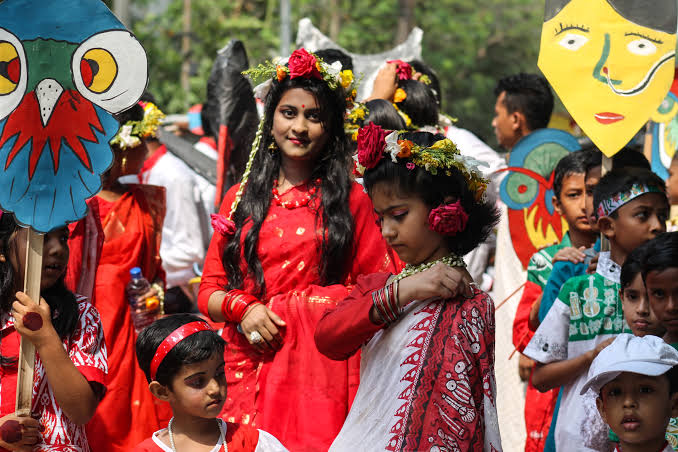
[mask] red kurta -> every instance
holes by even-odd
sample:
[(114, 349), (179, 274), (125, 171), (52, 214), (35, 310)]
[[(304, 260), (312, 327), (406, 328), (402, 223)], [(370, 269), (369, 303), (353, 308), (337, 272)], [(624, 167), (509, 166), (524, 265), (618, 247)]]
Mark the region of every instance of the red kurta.
[[(355, 357), (346, 362), (334, 362), (323, 356), (316, 349), (313, 337), (316, 324), (325, 310), (347, 296), (349, 288), (359, 275), (380, 271), (395, 271), (397, 267), (375, 224), (371, 202), (360, 185), (353, 183), (348, 204), (354, 219), (354, 242), (348, 264), (348, 275), (342, 285), (321, 287), (319, 273), (321, 258), (319, 247), (322, 227), (317, 224), (315, 211), (320, 199), (312, 200), (309, 206), (287, 209), (272, 202), (259, 234), (258, 255), (263, 268), (267, 291), (265, 303), (288, 324), (281, 332), (284, 342), (281, 350), (261, 356), (236, 329), (237, 324), (226, 324), (223, 335), (227, 342), (225, 353), (227, 380), (229, 387), (228, 396), (222, 415), (228, 421), (254, 425), (274, 435), (291, 451), (326, 450), (342, 426), (359, 383), (359, 358)], [(198, 303), (201, 311), (207, 315), (207, 303), (211, 294), (226, 287), (227, 279), (221, 258), (226, 241), (222, 235), (214, 234), (205, 262)], [(283, 201), (295, 201), (306, 197), (306, 187), (296, 187), (280, 195)], [(234, 186), (226, 194), (220, 213), (227, 216), (238, 186)], [(244, 281), (243, 290), (254, 294), (254, 279), (248, 274)], [(241, 247), (247, 232), (251, 228), (249, 224), (242, 229)], [(243, 274), (247, 274), (246, 262), (242, 257), (241, 266)]]
[(159, 187), (131, 185), (127, 193), (114, 203), (109, 203), (98, 197), (94, 198), (101, 213), (105, 239), (96, 276), (95, 305), (100, 312), (108, 351), (109, 371), (107, 382), (108, 391), (99, 406), (93, 418), (86, 426), (92, 450), (96, 452), (127, 452), (158, 429), (166, 425), (171, 415), (168, 404), (160, 405), (148, 390), (148, 383), (135, 358), (135, 346), (136, 336), (124, 290), (130, 278), (129, 269), (140, 266), (144, 276), (150, 281), (164, 278), (159, 252), (162, 223), (164, 216), (164, 189)]

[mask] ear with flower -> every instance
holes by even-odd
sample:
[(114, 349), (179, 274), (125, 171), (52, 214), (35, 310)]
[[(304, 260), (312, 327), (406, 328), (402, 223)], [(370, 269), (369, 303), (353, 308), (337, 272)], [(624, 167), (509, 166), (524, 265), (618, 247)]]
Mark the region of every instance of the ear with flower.
[[(474, 195), (476, 201), (480, 201), (484, 196), (489, 181), (484, 178), (479, 168), (488, 165), (470, 157), (463, 156), (453, 142), (446, 138), (438, 141), (429, 146), (421, 146), (407, 139), (401, 138), (402, 131), (385, 131), (379, 126), (371, 123), (359, 130), (357, 140), (358, 145), (357, 152), (354, 158), (356, 162), (356, 172), (361, 176), (368, 170), (376, 167), (383, 158), (389, 158), (394, 164), (402, 164), (410, 171), (418, 167), (434, 175), (442, 174), (451, 175), (451, 170), (455, 169), (461, 173), (465, 179), (470, 190)], [(434, 231), (447, 236), (453, 236), (465, 229), (468, 217), (458, 200), (433, 209), (429, 217), (429, 225)]]

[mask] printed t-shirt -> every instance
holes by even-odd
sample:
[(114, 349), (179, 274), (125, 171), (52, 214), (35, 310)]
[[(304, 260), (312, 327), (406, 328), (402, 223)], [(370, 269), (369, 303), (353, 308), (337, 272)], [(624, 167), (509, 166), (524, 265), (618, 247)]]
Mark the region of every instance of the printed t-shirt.
[[(621, 267), (611, 260), (608, 252), (601, 252), (596, 273), (572, 278), (564, 284), (557, 299), (525, 350), (525, 355), (543, 364), (561, 361), (574, 358), (587, 352), (606, 340), (622, 332), (625, 324), (620, 300), (618, 294)], [(559, 452), (595, 451), (606, 443), (608, 430), (597, 411), (595, 404), (595, 396), (590, 392), (583, 397), (579, 393), (588, 373), (584, 371), (563, 387), (562, 399), (560, 405), (559, 417), (569, 422), (557, 422), (555, 434), (556, 447)]]

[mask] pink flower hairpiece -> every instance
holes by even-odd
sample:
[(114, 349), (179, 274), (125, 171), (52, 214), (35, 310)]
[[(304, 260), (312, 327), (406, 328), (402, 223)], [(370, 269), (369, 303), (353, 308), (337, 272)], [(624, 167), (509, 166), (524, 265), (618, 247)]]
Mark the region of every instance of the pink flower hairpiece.
[(434, 231), (442, 235), (452, 237), (465, 230), (468, 220), (468, 215), (465, 211), (459, 200), (455, 201), (457, 202), (442, 205), (432, 210), (429, 215), (429, 228)]
[(401, 60), (388, 60), (387, 63), (390, 64), (397, 64), (397, 69), (396, 74), (399, 80), (411, 80), (414, 72), (412, 66), (408, 63)]
[(232, 237), (236, 231), (236, 227), (235, 223), (231, 220), (227, 219), (224, 215), (220, 214), (210, 214), (211, 224), (215, 232), (220, 234), (225, 237)]

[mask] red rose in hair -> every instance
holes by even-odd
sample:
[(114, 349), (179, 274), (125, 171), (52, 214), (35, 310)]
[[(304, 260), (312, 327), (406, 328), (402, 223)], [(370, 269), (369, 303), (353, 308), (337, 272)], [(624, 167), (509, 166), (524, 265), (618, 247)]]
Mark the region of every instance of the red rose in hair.
[(227, 219), (224, 215), (218, 214), (211, 214), (211, 224), (215, 232), (220, 234), (225, 237), (229, 238), (233, 236), (236, 231), (236, 227), (234, 222)]
[(372, 123), (370, 123), (359, 130), (357, 140), (357, 145), (358, 163), (368, 169), (375, 167), (381, 158), (386, 145), (385, 137), (387, 133), (381, 127)]
[(390, 60), (386, 62), (390, 64), (394, 62), (397, 66), (396, 74), (399, 80), (411, 80), (413, 75), (413, 69), (411, 65), (401, 60)]
[(464, 231), (466, 227), (468, 219), (468, 215), (458, 200), (456, 202), (440, 206), (430, 211), (429, 218), (429, 228), (438, 233), (445, 236), (454, 236), (458, 233)]
[(322, 79), (322, 76), (316, 65), (317, 61), (315, 56), (306, 51), (303, 47), (294, 51), (290, 57), (288, 62), (288, 66), (291, 80), (298, 77), (306, 78), (307, 79), (312, 77), (318, 79)]

